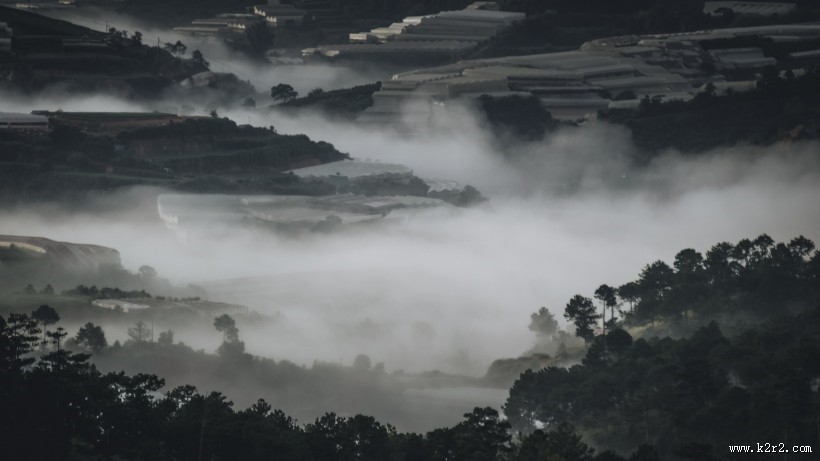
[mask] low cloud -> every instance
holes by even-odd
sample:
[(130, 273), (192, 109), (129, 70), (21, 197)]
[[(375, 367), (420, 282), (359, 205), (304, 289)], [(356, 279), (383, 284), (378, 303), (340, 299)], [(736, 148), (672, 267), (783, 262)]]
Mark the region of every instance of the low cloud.
[[(527, 330), (530, 313), (545, 305), (561, 320), (565, 302), (576, 293), (590, 295), (601, 282), (616, 285), (634, 279), (645, 264), (661, 258), (670, 262), (678, 250), (691, 247), (705, 252), (713, 244), (767, 233), (779, 241), (801, 235), (820, 242), (820, 177), (819, 144), (812, 142), (718, 149), (693, 156), (671, 151), (663, 153), (647, 166), (634, 168), (629, 160), (636, 149), (626, 128), (600, 123), (561, 129), (542, 141), (509, 146), (505, 157), (483, 123), (465, 107), (455, 107), (444, 117), (409, 133), (328, 120), (312, 113), (288, 114), (263, 110), (225, 112), (234, 120), (275, 127), (282, 133), (307, 133), (312, 139), (326, 141), (358, 158), (406, 164), (420, 177), (450, 179), (475, 186), (491, 199), (487, 206), (419, 216), (415, 220), (297, 238), (226, 226), (206, 229), (183, 245), (153, 213), (155, 191), (132, 191), (128, 203), (141, 203), (139, 215), (109, 206), (118, 196), (108, 196), (103, 212), (90, 202), (85, 211), (63, 215), (35, 208), (0, 211), (0, 233), (38, 235), (66, 241), (103, 244), (119, 249), (129, 270), (147, 263), (177, 283), (201, 283), (215, 300), (243, 303), (260, 312), (281, 315), (276, 325), (241, 332), (251, 353), (308, 364), (315, 359), (349, 363), (361, 352), (392, 369), (415, 371), (435, 368), (480, 376), (493, 359), (517, 355), (530, 348), (534, 340)], [(2, 111), (40, 104), (65, 105), (64, 110), (146, 110), (146, 106), (103, 97), (4, 102)], [(190, 344), (212, 344), (193, 337), (181, 338)], [(420, 335), (419, 325), (430, 325)]]

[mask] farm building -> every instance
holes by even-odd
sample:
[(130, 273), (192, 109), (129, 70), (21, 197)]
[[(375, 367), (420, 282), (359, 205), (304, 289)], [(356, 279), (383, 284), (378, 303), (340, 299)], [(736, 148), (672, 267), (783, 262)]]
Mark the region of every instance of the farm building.
[(0, 129), (4, 129), (22, 131), (49, 131), (49, 121), (47, 117), (40, 115), (36, 115), (17, 113), (10, 113), (0, 112)]

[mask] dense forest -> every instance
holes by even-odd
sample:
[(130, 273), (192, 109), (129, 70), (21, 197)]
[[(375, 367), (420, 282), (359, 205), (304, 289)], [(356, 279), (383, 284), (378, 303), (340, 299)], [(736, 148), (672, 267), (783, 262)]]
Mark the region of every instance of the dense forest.
[[(0, 427), (10, 459), (244, 460), (269, 459), (298, 460), (500, 460), (629, 461), (673, 460), (770, 459), (771, 454), (731, 455), (727, 447), (766, 441), (802, 451), (818, 449), (820, 413), (820, 252), (803, 236), (781, 244), (763, 235), (752, 240), (716, 244), (704, 255), (690, 248), (678, 252), (672, 267), (661, 261), (648, 264), (636, 280), (617, 287), (600, 286), (592, 299), (577, 294), (567, 305), (565, 315), (588, 345), (580, 362), (566, 368), (553, 366), (524, 372), (512, 387), (502, 415), (492, 408), (475, 408), (457, 425), (420, 434), (402, 433), (370, 416), (327, 414), (303, 425), (262, 399), (239, 411), (222, 392), (198, 392), (194, 386), (178, 383), (168, 387), (165, 380), (152, 374), (102, 373), (92, 362), (113, 364), (134, 359), (165, 362), (167, 371), (184, 363), (215, 368), (217, 375), (246, 376), (246, 371), (290, 367), (302, 374), (326, 373), (329, 382), (339, 382), (347, 372), (320, 369), (306, 370), (283, 361), (278, 364), (246, 354), (234, 319), (224, 314), (213, 321), (223, 341), (214, 357), (174, 343), (173, 332), (162, 332), (156, 342), (150, 340), (144, 323), (129, 330), (130, 341), (109, 346), (101, 328), (89, 322), (72, 337), (58, 324), (59, 316), (49, 306), (0, 318), (0, 407)], [(533, 315), (532, 331), (558, 333), (557, 324), (545, 308)], [(358, 365), (360, 373), (384, 373), (368, 363)]]
[(820, 69), (816, 66), (804, 75), (796, 78), (793, 73), (770, 67), (763, 71), (763, 77), (756, 89), (743, 93), (729, 92), (725, 95), (716, 95), (713, 87), (707, 87), (692, 100), (687, 102), (643, 99), (639, 110), (613, 110), (601, 112), (600, 117), (608, 121), (625, 125), (630, 128), (634, 141), (649, 158), (662, 149), (674, 148), (686, 152), (699, 152), (721, 146), (729, 146), (741, 143), (767, 145), (780, 141), (791, 141), (805, 139), (817, 139), (820, 116)]
[(573, 423), (596, 445), (622, 451), (644, 442), (657, 446), (662, 456), (697, 460), (720, 459), (731, 445), (763, 440), (815, 445), (820, 441), (820, 361), (820, 255), (809, 240), (801, 237), (779, 244), (763, 234), (756, 239), (716, 244), (704, 255), (690, 248), (678, 252), (672, 267), (660, 260), (645, 266), (638, 279), (615, 288), (601, 284), (592, 299), (577, 294), (566, 306), (565, 317), (574, 324), (577, 336), (584, 338), (589, 346), (581, 363), (567, 368), (552, 367), (524, 373), (513, 386), (504, 410), (513, 428), (529, 434), (540, 424)]
[[(366, 460), (537, 460), (549, 456), (569, 460), (624, 460), (609, 452), (593, 457), (594, 452), (568, 424), (560, 424), (548, 432), (537, 432), (522, 439), (513, 439), (509, 425), (493, 408), (478, 408), (464, 415), (464, 421), (452, 427), (437, 429), (424, 434), (399, 433), (391, 426), (364, 415), (344, 417), (330, 412), (303, 426), (261, 399), (247, 409), (236, 411), (232, 402), (219, 392), (200, 394), (195, 387), (186, 384), (166, 391), (164, 379), (148, 374), (101, 373), (89, 360), (89, 353), (65, 350), (66, 333), (61, 327), (42, 336), (40, 327), (55, 324), (54, 315), (41, 308), (29, 315), (16, 313), (0, 319), (0, 406), (5, 409), (0, 418), (0, 432), (5, 436), (4, 453), (9, 460), (40, 460), (53, 459), (86, 460), (120, 459), (127, 460), (256, 460), (267, 459), (341, 461)], [(103, 331), (89, 323), (73, 337), (72, 346), (94, 352), (106, 346)], [(222, 323), (225, 340), (219, 351), (235, 360), (242, 351), (229, 323)], [(658, 460), (652, 448), (642, 447), (629, 459), (639, 461)], [(134, 338), (145, 337), (135, 330)]]

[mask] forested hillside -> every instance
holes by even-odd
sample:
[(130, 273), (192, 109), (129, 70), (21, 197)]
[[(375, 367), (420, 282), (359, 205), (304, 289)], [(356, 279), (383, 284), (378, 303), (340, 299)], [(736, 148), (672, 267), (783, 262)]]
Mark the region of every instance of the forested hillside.
[(658, 99), (653, 100), (643, 99), (639, 110), (612, 110), (600, 113), (601, 118), (611, 122), (623, 124), (630, 128), (635, 144), (643, 150), (647, 159), (662, 150), (672, 148), (685, 152), (700, 152), (722, 146), (731, 146), (741, 143), (769, 145), (779, 141), (792, 141), (818, 138), (818, 122), (820, 118), (820, 67), (816, 66), (810, 71), (797, 79), (790, 71), (781, 76), (777, 68), (771, 67), (766, 69), (762, 80), (754, 91), (743, 93), (730, 93), (720, 96), (715, 94), (714, 87), (707, 87), (690, 102), (672, 101), (663, 103)]
[(213, 323), (224, 339), (216, 357), (174, 343), (172, 334), (164, 332), (154, 344), (143, 330), (135, 328), (128, 343), (109, 347), (101, 327), (88, 323), (72, 339), (58, 323), (59, 317), (50, 307), (0, 318), (0, 406), (0, 431), (6, 438), (7, 459), (262, 460), (275, 453), (278, 459), (293, 460), (616, 461), (772, 459), (770, 454), (730, 455), (728, 446), (768, 441), (810, 459), (820, 446), (818, 423), (820, 419), (820, 283), (820, 256), (811, 241), (801, 237), (779, 244), (764, 234), (756, 239), (714, 245), (704, 256), (691, 248), (679, 252), (672, 267), (660, 261), (647, 265), (637, 280), (615, 288), (603, 284), (595, 293), (597, 304), (579, 294), (568, 303), (566, 315), (589, 345), (580, 365), (526, 371), (513, 386), (502, 417), (494, 408), (475, 408), (457, 425), (420, 434), (403, 433), (369, 416), (327, 414), (303, 425), (262, 400), (238, 411), (222, 392), (200, 392), (188, 384), (169, 389), (162, 378), (147, 374), (102, 373), (89, 361), (91, 353), (110, 365), (119, 360), (159, 360), (171, 369), (175, 355), (228, 374), (241, 368), (259, 373), (289, 366), (302, 375), (329, 373), (335, 383), (347, 373), (302, 369), (284, 362), (277, 364), (247, 355), (233, 319), (223, 315)]
[[(603, 284), (594, 292), (596, 301), (578, 294), (568, 302), (564, 316), (574, 324), (576, 334), (587, 341), (588, 349), (580, 364), (567, 368), (552, 367), (524, 373), (513, 386), (504, 411), (514, 429), (530, 433), (540, 424), (572, 423), (595, 444), (625, 453), (644, 442), (656, 446), (664, 459), (724, 459), (730, 445), (766, 440), (818, 446), (820, 411), (820, 277), (820, 255), (809, 240), (799, 236), (788, 243), (775, 243), (767, 234), (753, 240), (716, 244), (704, 255), (690, 248), (678, 253), (672, 266), (660, 260), (647, 265), (637, 280), (615, 288)], [(640, 336), (636, 341), (628, 331)]]

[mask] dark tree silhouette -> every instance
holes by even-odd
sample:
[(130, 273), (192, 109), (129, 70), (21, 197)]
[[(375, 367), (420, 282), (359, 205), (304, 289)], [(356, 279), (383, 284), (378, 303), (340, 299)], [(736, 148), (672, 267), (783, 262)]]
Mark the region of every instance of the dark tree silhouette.
[(31, 317), (41, 325), (43, 336), (43, 343), (46, 344), (47, 327), (58, 322), (61, 318), (54, 309), (47, 305), (40, 305), (36, 310), (32, 312)]
[(555, 334), (558, 330), (558, 324), (554, 316), (547, 308), (542, 306), (539, 310), (530, 316), (531, 320), (529, 326), (529, 330), (535, 332), (539, 338), (548, 338)]
[(128, 336), (134, 341), (138, 343), (145, 342), (151, 338), (152, 333), (148, 325), (144, 321), (140, 320), (135, 323), (133, 327), (128, 329)]
[(223, 314), (215, 318), (214, 323), (216, 330), (223, 333), (223, 342), (233, 342), (238, 340), (238, 330), (234, 319), (227, 314)]
[(602, 328), (605, 335), (607, 327), (606, 312), (607, 308), (610, 309), (610, 321), (613, 321), (614, 317), (614, 309), (617, 304), (617, 301), (615, 293), (615, 289), (603, 283), (594, 293), (595, 298), (601, 302), (602, 308)]
[(358, 354), (355, 358), (353, 362), (353, 367), (360, 370), (370, 370), (372, 366), (371, 363), (371, 359), (367, 355), (363, 354)]
[(284, 102), (290, 101), (296, 98), (298, 94), (293, 87), (287, 84), (279, 84), (272, 87), (271, 90), (271, 98), (277, 101)]
[(207, 68), (209, 68), (210, 65), (208, 61), (206, 61), (201, 51), (197, 49), (193, 51), (192, 56), (192, 60), (200, 64), (201, 64)]
[(274, 30), (265, 23), (259, 22), (249, 26), (245, 30), (245, 36), (248, 42), (252, 55), (259, 57), (263, 57), (265, 53), (273, 44), (275, 37)]
[(108, 344), (104, 332), (101, 327), (89, 322), (79, 329), (75, 337), (77, 344), (86, 349), (94, 352), (98, 352), (108, 346)]
[(154, 278), (158, 275), (156, 269), (151, 266), (145, 265), (143, 265), (139, 267), (138, 271), (140, 276), (146, 278), (151, 279), (149, 278)]
[(179, 39), (175, 44), (169, 43), (164, 43), (164, 49), (169, 52), (176, 56), (184, 56), (187, 50), (187, 46), (182, 43)]
[(164, 332), (160, 332), (158, 337), (157, 344), (164, 346), (168, 346), (173, 345), (174, 341), (174, 332), (171, 330), (169, 330)]
[(593, 327), (597, 322), (600, 317), (596, 312), (595, 306), (591, 300), (580, 295), (575, 295), (569, 302), (566, 307), (564, 316), (569, 321), (573, 322), (576, 328), (576, 336), (580, 337), (588, 344), (591, 342), (595, 335)]
[(57, 351), (61, 351), (62, 340), (68, 335), (62, 327), (58, 327), (54, 332), (50, 331), (46, 333), (47, 337), (51, 340), (53, 345)]

